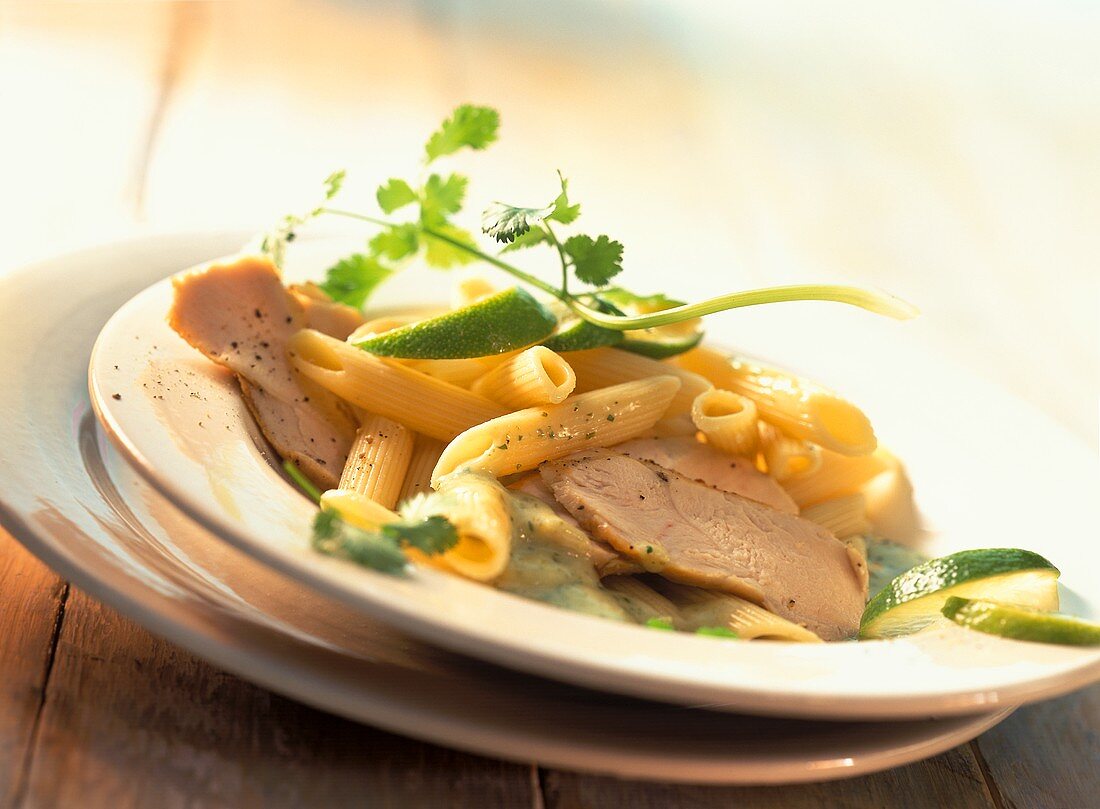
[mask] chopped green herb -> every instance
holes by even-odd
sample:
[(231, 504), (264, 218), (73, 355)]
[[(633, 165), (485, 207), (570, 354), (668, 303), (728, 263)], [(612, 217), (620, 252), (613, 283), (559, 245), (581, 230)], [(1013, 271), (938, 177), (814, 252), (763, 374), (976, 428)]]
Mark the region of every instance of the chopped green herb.
[(402, 548), (413, 547), (429, 555), (443, 553), (458, 542), (458, 532), (444, 516), (433, 515), (420, 520), (405, 520), (385, 525), (376, 531), (367, 531), (344, 522), (334, 510), (321, 510), (314, 521), (312, 543), (315, 549), (324, 554), (346, 559), (382, 572), (396, 574), (404, 572), (408, 561)]
[(610, 422), (614, 422), (615, 420), (615, 415), (613, 414), (609, 414), (606, 416), (606, 420)]
[(310, 498), (319, 503), (321, 498), (321, 492), (301, 471), (291, 460), (285, 460), (282, 465), (284, 470), (287, 474)]
[(433, 555), (442, 553), (451, 548), (458, 542), (459, 537), (456, 529), (452, 523), (441, 515), (432, 515), (418, 521), (402, 521), (382, 526), (381, 532), (384, 537), (394, 540), (400, 545), (413, 547), (428, 555)]
[(645, 626), (649, 628), (663, 630), (674, 630), (674, 626), (668, 619), (660, 618), (650, 618), (645, 622)]
[(734, 639), (739, 639), (739, 635), (729, 628), (721, 626), (704, 626), (695, 630), (695, 635), (718, 637)]

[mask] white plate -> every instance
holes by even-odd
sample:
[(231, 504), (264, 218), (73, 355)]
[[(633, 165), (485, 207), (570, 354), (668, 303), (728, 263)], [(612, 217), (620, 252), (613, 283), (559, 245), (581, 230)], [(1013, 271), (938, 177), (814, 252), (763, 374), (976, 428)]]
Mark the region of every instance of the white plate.
[[(143, 476), (197, 522), (251, 556), (360, 612), (435, 644), (507, 666), (585, 686), (683, 704), (765, 714), (842, 719), (931, 716), (1015, 704), (1063, 693), (1100, 677), (1100, 650), (1013, 642), (948, 625), (896, 641), (807, 645), (772, 642), (734, 643), (625, 625), (559, 610), (433, 570), (421, 570), (407, 579), (387, 576), (311, 552), (308, 541), (313, 506), (286, 482), (271, 462), (229, 376), (185, 344), (164, 323), (172, 290), (165, 279), (135, 297), (114, 315), (98, 337), (91, 364), (91, 395), (104, 425)], [(867, 402), (885, 440), (910, 466), (919, 501), (936, 533), (929, 544), (933, 553), (974, 547), (1019, 546), (1042, 552), (1063, 569), (1069, 609), (1094, 619), (1100, 611), (1100, 550), (1081, 530), (1091, 524), (1096, 466), (1085, 450), (1067, 441), (1057, 427), (1002, 393), (987, 388), (946, 361), (901, 342), (889, 347), (880, 340), (854, 357), (834, 359), (819, 375), (828, 382), (876, 357), (875, 387), (857, 391), (857, 401)], [(426, 290), (446, 288), (445, 280), (424, 270), (404, 272), (386, 284), (380, 304), (424, 303)], [(350, 249), (349, 244), (324, 240), (295, 244), (290, 277), (317, 277), (332, 258)], [(805, 359), (785, 345), (773, 352), (780, 361)], [(811, 357), (813, 341), (803, 336), (792, 346)], [(789, 333), (810, 329), (801, 311)], [(715, 340), (731, 320), (714, 318)], [(773, 307), (774, 318), (789, 316), (791, 311)], [(818, 373), (817, 359), (802, 365)]]
[(116, 457), (97, 429), (86, 393), (85, 373), (92, 340), (106, 318), (135, 290), (173, 269), (231, 249), (240, 238), (186, 236), (145, 240), (84, 252), (38, 265), (0, 281), (0, 320), (5, 326), (0, 355), (6, 385), (0, 386), (0, 439), (6, 476), (0, 495), (0, 523), (62, 576), (160, 635), (237, 674), (321, 708), (413, 736), (511, 760), (638, 778), (723, 783), (776, 783), (844, 777), (907, 763), (963, 743), (1002, 719), (1007, 712), (934, 720), (881, 723), (844, 723), (765, 719), (640, 702), (536, 679), (425, 646), (281, 576), (198, 528)]

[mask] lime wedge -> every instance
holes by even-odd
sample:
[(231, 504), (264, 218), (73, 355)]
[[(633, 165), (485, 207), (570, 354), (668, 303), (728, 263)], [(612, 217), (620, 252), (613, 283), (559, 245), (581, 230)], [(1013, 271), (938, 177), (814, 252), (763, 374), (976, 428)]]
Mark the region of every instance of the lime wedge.
[[(555, 309), (560, 319), (559, 329), (542, 345), (558, 353), (584, 350), (617, 345), (623, 341), (623, 331), (604, 328), (574, 316), (565, 304), (558, 304)], [(593, 295), (586, 303), (604, 314), (622, 315), (623, 311)]]
[[(703, 337), (702, 318), (696, 318), (664, 326), (624, 332), (620, 348), (655, 359), (664, 359), (688, 351), (699, 343)], [(682, 305), (683, 301), (672, 299), (660, 294), (648, 296), (640, 296), (620, 288), (601, 291), (602, 297), (629, 315), (649, 314)]]
[(861, 618), (860, 639), (892, 637), (912, 633), (926, 626), (938, 617), (946, 599), (951, 596), (988, 598), (1043, 610), (1056, 610), (1058, 606), (1057, 579), (1060, 573), (1048, 560), (1030, 551), (1004, 548), (963, 551), (923, 563), (896, 577), (869, 602)]
[(358, 347), (380, 356), (414, 359), (455, 359), (499, 355), (539, 343), (554, 331), (558, 321), (545, 307), (524, 290), (513, 287), (462, 308), (434, 317), (351, 342)]
[(942, 614), (959, 625), (978, 631), (1008, 638), (1044, 643), (1075, 645), (1100, 645), (1100, 624), (1058, 613), (1046, 612), (1031, 608), (981, 599), (971, 599), (953, 596), (947, 599), (942, 609)]

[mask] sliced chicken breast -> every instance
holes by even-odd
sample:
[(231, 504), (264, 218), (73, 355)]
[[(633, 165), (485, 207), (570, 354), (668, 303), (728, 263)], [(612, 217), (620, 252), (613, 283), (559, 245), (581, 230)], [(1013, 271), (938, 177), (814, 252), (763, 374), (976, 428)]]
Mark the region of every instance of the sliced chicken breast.
[(719, 491), (677, 473), (612, 450), (590, 450), (542, 466), (540, 472), (556, 498), (588, 532), (646, 568), (673, 581), (730, 592), (753, 601), (779, 615), (806, 627), (828, 641), (851, 637), (856, 632), (865, 601), (865, 588), (851, 563), (846, 547), (826, 530), (804, 519), (730, 492)]
[(798, 514), (798, 506), (775, 479), (757, 470), (750, 459), (728, 455), (691, 437), (638, 438), (618, 445), (614, 448), (626, 456), (654, 463), (722, 491), (735, 493), (791, 514)]
[(174, 300), (168, 315), (169, 325), (189, 343), (212, 360), (237, 373), (246, 402), (269, 442), (281, 456), (292, 461), (321, 488), (335, 488), (355, 433), (355, 423), (336, 398), (299, 377), (288, 362), (286, 346), (290, 336), (305, 326), (305, 314), (300, 303), (284, 288), (276, 268), (269, 260), (258, 257), (243, 257), (231, 263), (210, 265), (174, 279)]

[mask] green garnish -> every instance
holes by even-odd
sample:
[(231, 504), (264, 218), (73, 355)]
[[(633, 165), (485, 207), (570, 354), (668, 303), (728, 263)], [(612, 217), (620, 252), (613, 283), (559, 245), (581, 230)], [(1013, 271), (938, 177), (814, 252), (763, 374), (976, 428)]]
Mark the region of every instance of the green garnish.
[(429, 555), (442, 553), (454, 546), (458, 540), (457, 530), (445, 517), (434, 515), (418, 521), (400, 521), (382, 526), (378, 531), (367, 531), (352, 525), (341, 519), (335, 511), (322, 509), (315, 518), (313, 525), (312, 545), (315, 550), (328, 555), (349, 560), (384, 573), (402, 574), (409, 562), (402, 548), (413, 547)]
[(291, 460), (285, 460), (282, 465), (285, 472), (310, 498), (319, 503), (321, 498), (321, 492), (301, 471)]
[(670, 631), (674, 630), (674, 626), (668, 619), (660, 618), (650, 618), (645, 622), (645, 626), (649, 628), (654, 629)]
[(717, 637), (733, 639), (739, 639), (740, 635), (727, 627), (719, 626), (704, 626), (695, 630), (696, 635)]
[[(845, 303), (902, 320), (917, 314), (915, 307), (888, 294), (850, 286), (807, 284), (734, 292), (692, 304), (673, 305), (638, 314), (610, 311), (591, 300), (592, 289), (575, 294), (570, 289), (570, 280), (601, 289), (622, 271), (623, 245), (606, 235), (574, 234), (560, 241), (552, 225), (572, 225), (580, 215), (580, 205), (569, 200), (566, 180), (559, 171), (560, 193), (545, 206), (518, 206), (495, 201), (482, 215), (482, 231), (506, 247), (496, 256), (480, 248), (470, 232), (451, 221), (461, 211), (469, 181), (462, 174), (432, 174), (420, 185), (398, 178), (388, 179), (375, 193), (380, 210), (387, 215), (415, 207), (414, 218), (400, 222), (328, 206), (344, 179), (341, 171), (327, 179), (324, 202), (304, 215), (288, 216), (262, 240), (261, 249), (279, 265), (296, 228), (320, 214), (353, 218), (382, 228), (368, 243), (367, 250), (331, 267), (321, 287), (339, 300), (361, 306), (376, 286), (401, 265), (420, 255), (429, 266), (443, 268), (478, 261), (494, 266), (526, 284), (562, 301), (574, 317), (596, 327), (621, 332), (652, 330), (734, 308), (792, 300), (821, 300)], [(463, 104), (431, 136), (425, 146), (425, 164), (463, 149), (482, 150), (497, 139), (500, 115), (493, 108)], [(500, 255), (540, 245), (552, 246), (560, 265), (560, 284), (552, 284), (505, 261)], [(650, 333), (649, 339), (634, 339), (632, 349), (653, 356), (669, 356), (695, 344), (688, 340)], [(584, 335), (584, 342), (594, 342), (593, 335)]]

